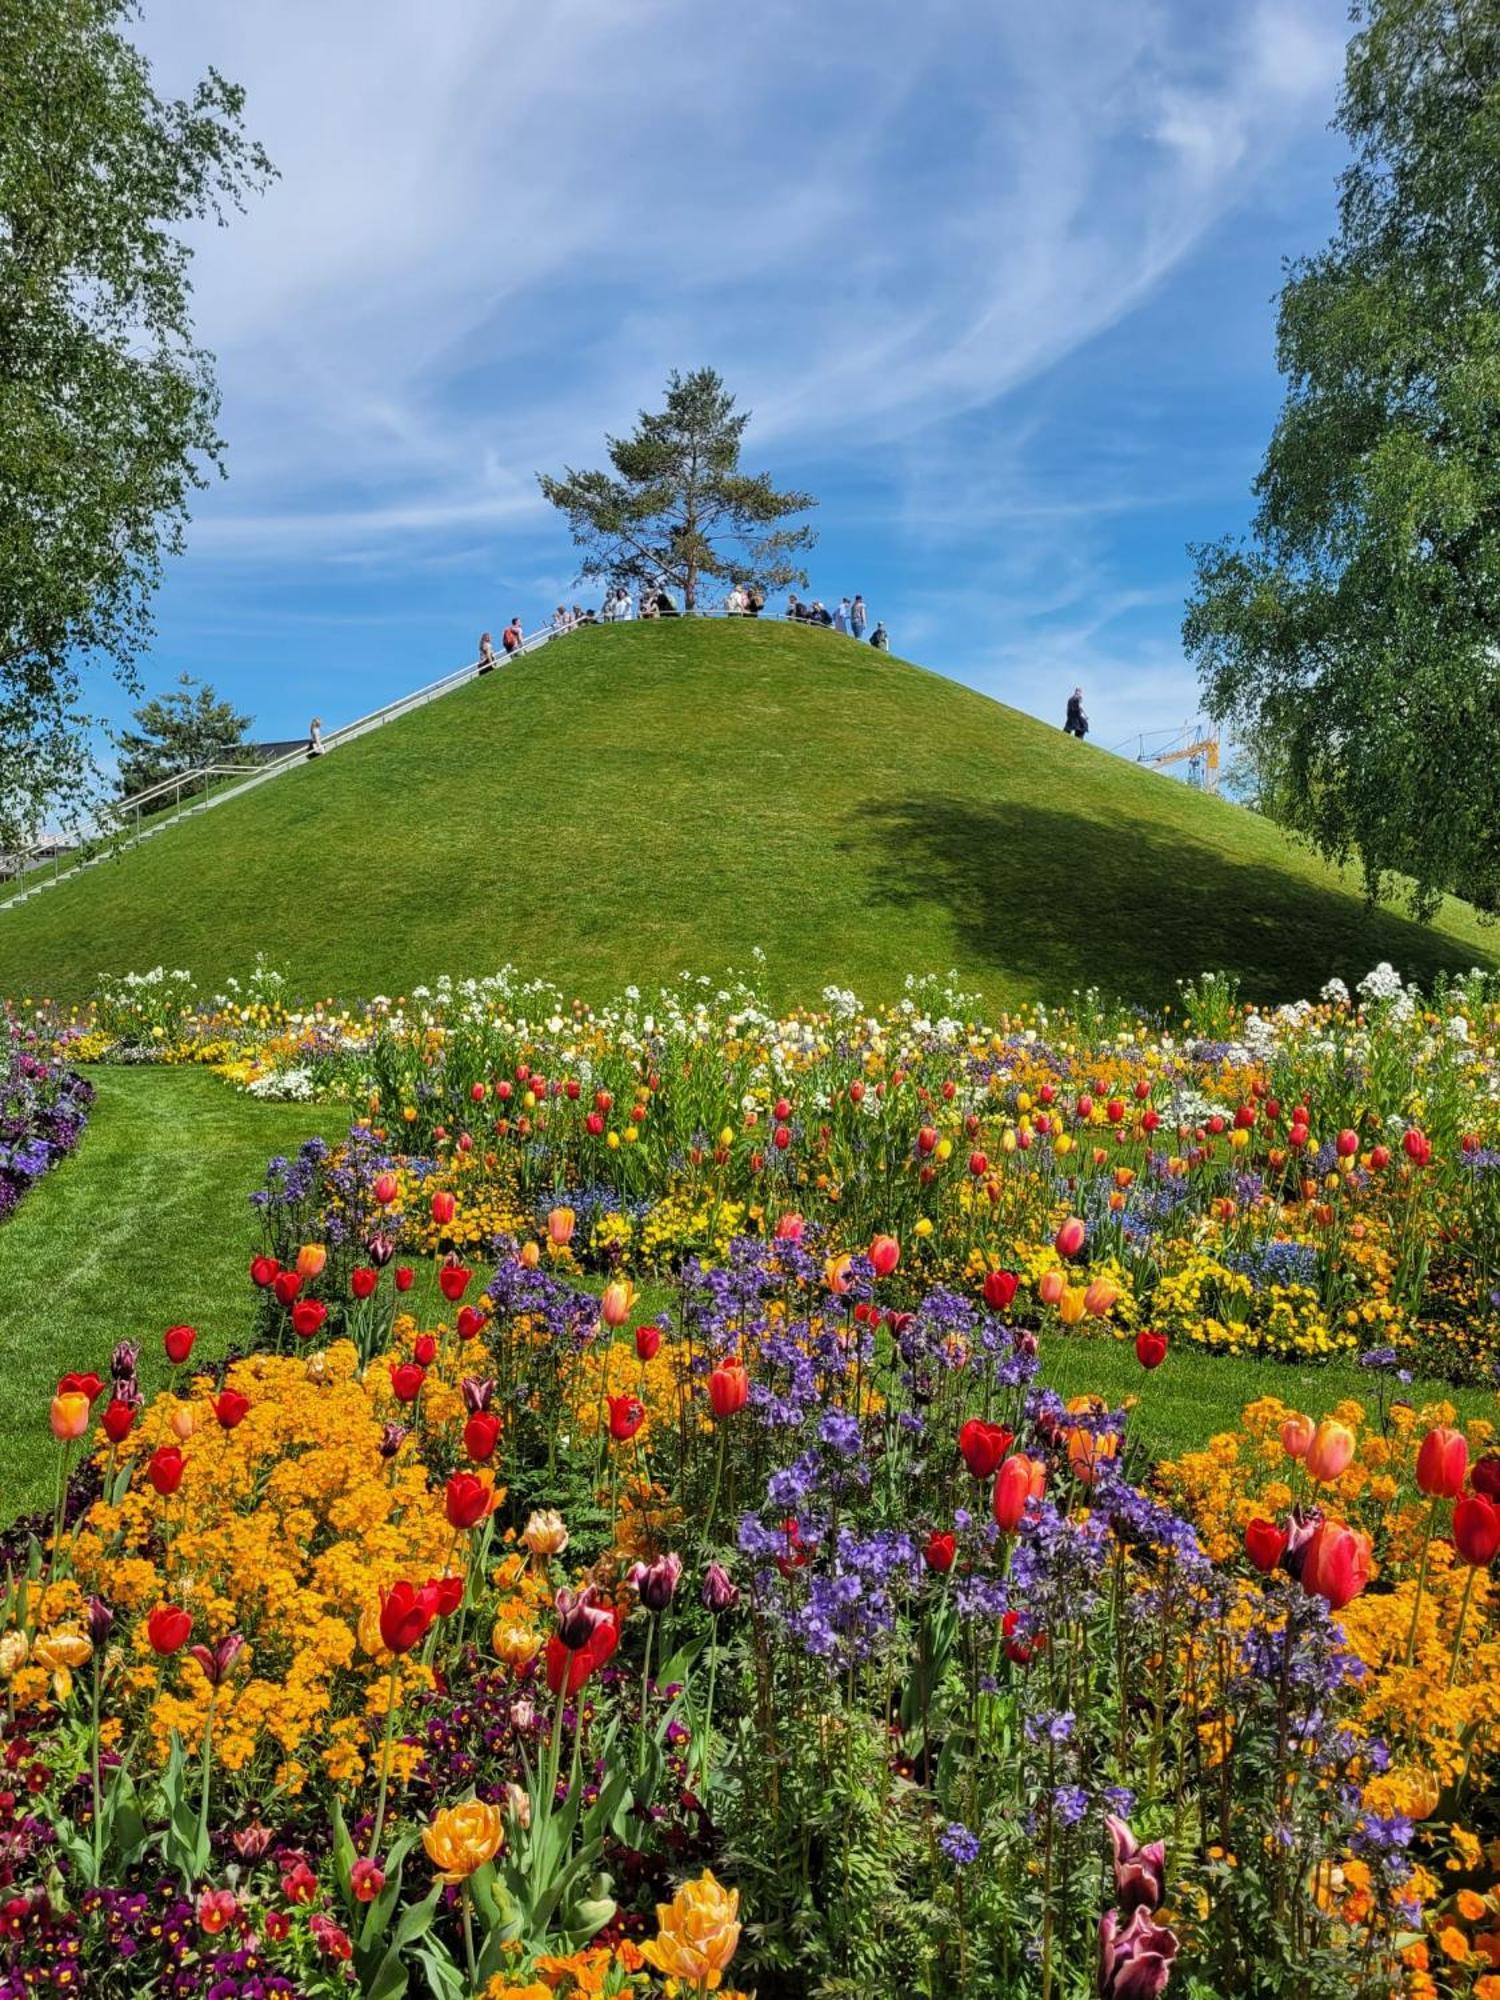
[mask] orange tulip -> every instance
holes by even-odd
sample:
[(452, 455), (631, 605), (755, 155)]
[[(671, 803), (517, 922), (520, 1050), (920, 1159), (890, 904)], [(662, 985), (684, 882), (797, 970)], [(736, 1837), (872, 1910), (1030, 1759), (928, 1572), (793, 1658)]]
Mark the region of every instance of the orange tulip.
[(1317, 1427), (1306, 1454), (1305, 1462), (1310, 1478), (1319, 1483), (1332, 1484), (1343, 1474), (1355, 1451), (1355, 1436), (1348, 1427), (1334, 1419), (1324, 1419)]
[(1295, 1459), (1305, 1459), (1315, 1434), (1315, 1426), (1312, 1419), (1299, 1413), (1287, 1418), (1281, 1426), (1280, 1433), (1282, 1444), (1288, 1455)]
[(295, 1262), (295, 1267), (304, 1280), (312, 1280), (319, 1276), (325, 1268), (327, 1260), (327, 1251), (323, 1245), (309, 1243), (300, 1247)]
[(1062, 1298), (1067, 1287), (1065, 1274), (1059, 1269), (1052, 1269), (1044, 1272), (1038, 1283), (1038, 1294), (1043, 1303), (1050, 1306), (1056, 1306)]
[(54, 1436), (60, 1442), (70, 1442), (83, 1436), (88, 1429), (90, 1410), (89, 1398), (81, 1392), (67, 1391), (54, 1396), (51, 1401), (50, 1424)]

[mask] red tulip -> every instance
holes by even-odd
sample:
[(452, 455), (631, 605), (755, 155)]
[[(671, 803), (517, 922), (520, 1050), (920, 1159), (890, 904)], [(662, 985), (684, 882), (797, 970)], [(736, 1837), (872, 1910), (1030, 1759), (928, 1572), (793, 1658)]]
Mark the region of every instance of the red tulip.
[(983, 1287), (983, 1295), (987, 1306), (994, 1311), (1003, 1312), (1010, 1306), (1018, 1289), (1019, 1279), (1017, 1274), (1008, 1270), (992, 1270), (986, 1274)]
[(471, 1472), (459, 1471), (450, 1475), (445, 1488), (445, 1512), (450, 1525), (459, 1530), (471, 1529), (488, 1516), (493, 1506), (493, 1490)]
[(970, 1473), (977, 1479), (988, 1479), (1000, 1464), (1013, 1439), (1013, 1433), (1004, 1426), (971, 1417), (960, 1428), (957, 1441), (959, 1450)]
[(662, 1338), (662, 1329), (656, 1324), (641, 1324), (634, 1329), (634, 1339), (637, 1356), (643, 1363), (651, 1361), (660, 1350)]
[(1314, 1531), (1303, 1550), (1301, 1580), (1304, 1592), (1322, 1597), (1332, 1611), (1339, 1611), (1363, 1591), (1369, 1578), (1371, 1546), (1369, 1537), (1338, 1522), (1325, 1520)]
[(467, 1305), (460, 1308), (456, 1322), (456, 1331), (459, 1338), (466, 1341), (475, 1338), (482, 1331), (485, 1321), (483, 1311)]
[(1383, 1145), (1378, 1145), (1371, 1149), (1370, 1158), (1370, 1167), (1377, 1172), (1389, 1165), (1391, 1156), (1388, 1148)]
[(383, 1206), (389, 1206), (396, 1201), (399, 1189), (398, 1176), (392, 1171), (384, 1171), (377, 1175), (373, 1184), (374, 1199)]
[(413, 1343), (413, 1360), (424, 1369), (432, 1365), (437, 1356), (438, 1344), (435, 1336), (428, 1332), (417, 1336)]
[(1432, 1155), (1432, 1145), (1430, 1140), (1419, 1128), (1411, 1127), (1406, 1130), (1402, 1138), (1403, 1151), (1414, 1166), (1423, 1167), (1430, 1163)]
[(643, 1424), (646, 1412), (644, 1406), (638, 1397), (628, 1394), (607, 1397), (610, 1436), (617, 1441), (626, 1442), (635, 1436)]
[(1487, 1567), (1500, 1549), (1500, 1507), (1483, 1494), (1473, 1494), (1460, 1499), (1454, 1508), (1453, 1525), (1454, 1544), (1460, 1557), (1475, 1568)]
[(414, 1402), (420, 1393), (425, 1377), (425, 1369), (417, 1362), (391, 1363), (390, 1376), (393, 1391), (398, 1401), (405, 1403)]
[(890, 1276), (896, 1268), (900, 1258), (900, 1247), (897, 1239), (889, 1235), (877, 1235), (872, 1239), (867, 1253), (877, 1279), (883, 1279)]
[(447, 1618), (457, 1611), (462, 1602), (464, 1594), (464, 1578), (460, 1575), (447, 1575), (431, 1581), (424, 1587), (434, 1593), (435, 1614), (439, 1618)]
[(124, 1441), (133, 1427), (136, 1415), (135, 1405), (113, 1398), (106, 1408), (101, 1421), (101, 1428), (111, 1445), (118, 1445)]
[(178, 1447), (165, 1445), (158, 1448), (148, 1461), (146, 1471), (150, 1483), (159, 1496), (168, 1497), (176, 1493), (181, 1483), (185, 1464), (184, 1455)]
[(1040, 1498), (1045, 1485), (1045, 1468), (1040, 1460), (1033, 1460), (1022, 1453), (1014, 1453), (1002, 1463), (997, 1476), (993, 1496), (993, 1515), (1003, 1534), (1014, 1534), (1023, 1519), (1027, 1502), (1033, 1498)]
[(1487, 1454), (1474, 1463), (1470, 1476), (1471, 1484), (1475, 1492), (1500, 1503), (1500, 1456)]
[(410, 1290), (414, 1281), (414, 1272), (411, 1267), (403, 1265), (396, 1267), (393, 1279), (395, 1290), (399, 1293), (404, 1293)]
[(438, 1285), (445, 1299), (451, 1303), (458, 1302), (472, 1279), (472, 1270), (458, 1263), (445, 1263), (438, 1270)]
[(1138, 1333), (1135, 1344), (1136, 1355), (1141, 1366), (1149, 1371), (1159, 1366), (1165, 1359), (1168, 1349), (1168, 1341), (1165, 1335), (1156, 1331), (1143, 1329)]
[(929, 1569), (939, 1574), (946, 1574), (952, 1569), (956, 1555), (956, 1536), (950, 1532), (934, 1530), (929, 1537), (923, 1550), (923, 1559)]
[(59, 1378), (56, 1395), (81, 1394), (91, 1407), (102, 1394), (104, 1385), (99, 1375), (91, 1371), (80, 1373), (70, 1371)]
[(371, 1297), (378, 1286), (379, 1274), (377, 1269), (363, 1266), (354, 1268), (351, 1274), (350, 1284), (353, 1297), (360, 1302)]
[(969, 1155), (968, 1168), (971, 1176), (976, 1179), (981, 1179), (988, 1171), (989, 1164), (986, 1153), (976, 1150)]
[(272, 1288), (278, 1303), (285, 1307), (289, 1307), (300, 1291), (303, 1282), (301, 1273), (295, 1270), (282, 1270), (275, 1275)]
[(479, 1411), (470, 1416), (465, 1424), (463, 1439), (465, 1452), (471, 1460), (481, 1463), (486, 1462), (493, 1456), (500, 1436), (501, 1424), (499, 1417), (487, 1411)]
[(434, 1192), (431, 1198), (430, 1211), (433, 1222), (440, 1227), (446, 1227), (453, 1219), (456, 1207), (455, 1196), (450, 1192), (443, 1189)]
[(1337, 1133), (1335, 1144), (1335, 1152), (1339, 1158), (1351, 1158), (1358, 1152), (1358, 1135), (1356, 1131), (1346, 1128)]
[(175, 1653), (187, 1642), (192, 1630), (192, 1619), (184, 1609), (169, 1603), (163, 1603), (154, 1608), (147, 1621), (147, 1636), (152, 1649), (159, 1655), (165, 1657)]
[(250, 1399), (245, 1393), (233, 1388), (227, 1388), (212, 1402), (216, 1417), (222, 1428), (227, 1431), (236, 1428), (243, 1420), (250, 1408)]
[(327, 1317), (327, 1307), (322, 1301), (311, 1299), (299, 1299), (292, 1305), (291, 1322), (293, 1331), (299, 1339), (308, 1339), (315, 1335), (322, 1327)]
[(1075, 1258), (1083, 1249), (1086, 1239), (1086, 1225), (1080, 1218), (1070, 1217), (1059, 1227), (1054, 1240), (1054, 1246), (1060, 1257)]
[(749, 1398), (749, 1376), (742, 1363), (734, 1358), (719, 1363), (710, 1374), (708, 1388), (711, 1407), (716, 1418), (724, 1419), (741, 1409)]
[(1419, 1490), (1429, 1497), (1455, 1500), (1462, 1494), (1468, 1467), (1468, 1444), (1463, 1434), (1448, 1427), (1433, 1427), (1423, 1438), (1417, 1458), (1416, 1477)]
[(259, 1289), (268, 1289), (281, 1269), (278, 1260), (266, 1254), (260, 1254), (252, 1258), (249, 1269), (252, 1281)]
[(426, 1584), (419, 1588), (403, 1579), (381, 1595), (380, 1626), (383, 1643), (391, 1652), (399, 1654), (408, 1652), (422, 1642), (438, 1611), (438, 1591), (434, 1584)]
[(1248, 1557), (1254, 1567), (1263, 1574), (1268, 1574), (1276, 1567), (1287, 1547), (1288, 1535), (1276, 1522), (1257, 1517), (1248, 1524), (1245, 1531), (1245, 1546)]

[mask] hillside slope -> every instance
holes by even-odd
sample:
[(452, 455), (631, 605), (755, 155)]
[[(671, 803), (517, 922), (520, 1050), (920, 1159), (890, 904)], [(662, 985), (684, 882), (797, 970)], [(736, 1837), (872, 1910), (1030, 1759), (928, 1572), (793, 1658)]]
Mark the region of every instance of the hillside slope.
[(1385, 957), (1410, 975), (1494, 960), (1500, 938), (1454, 903), (1431, 929), (1362, 904), (1358, 891), (1254, 816), (1072, 740), (968, 689), (829, 633), (704, 622), (586, 630), (0, 916), (0, 993), (83, 998), (100, 972), (184, 965), (208, 985), (248, 969), (259, 949), (290, 969), (300, 993), (394, 993), (444, 970), (482, 973), (508, 960), (594, 998), (626, 984), (745, 964), (760, 945), (775, 998), (811, 998), (830, 981), (874, 998), (892, 995), (907, 971), (955, 967), (992, 1001), (1055, 997), (1088, 982), (1142, 1003), (1171, 999), (1175, 980), (1209, 967), (1232, 967), (1260, 998), (1312, 993), (1331, 973), (1354, 978)]

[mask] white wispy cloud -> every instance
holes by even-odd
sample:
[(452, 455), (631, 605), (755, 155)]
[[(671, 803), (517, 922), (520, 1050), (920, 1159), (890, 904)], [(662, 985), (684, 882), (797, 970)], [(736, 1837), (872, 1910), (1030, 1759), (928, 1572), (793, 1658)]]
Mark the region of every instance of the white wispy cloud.
[(1176, 0), (1060, 0), (1044, 10), (870, 0), (770, 1), (734, 22), (677, 0), (556, 0), (542, 8), (505, 0), (318, 0), (148, 0), (144, 36), (166, 87), (182, 87), (210, 61), (249, 88), (248, 122), (281, 168), (279, 183), (228, 230), (204, 233), (196, 273), (201, 332), (220, 357), (233, 480), (203, 508), (194, 543), (206, 556), (321, 559), (535, 524), (534, 469), (596, 454), (599, 434), (656, 394), (666, 367), (713, 359), (756, 409), (755, 441), (772, 456), (899, 447), (1035, 378), (1132, 311), (1271, 165), (1290, 134), (1325, 116), (1342, 40), (1338, 0), (1258, 0), (1224, 11)]

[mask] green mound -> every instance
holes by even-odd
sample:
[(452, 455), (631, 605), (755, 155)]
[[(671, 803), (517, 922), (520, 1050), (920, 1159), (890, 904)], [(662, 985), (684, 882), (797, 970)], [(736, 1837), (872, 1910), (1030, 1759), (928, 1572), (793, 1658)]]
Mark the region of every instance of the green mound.
[(761, 946), (772, 997), (810, 999), (831, 982), (873, 999), (893, 996), (907, 972), (954, 967), (992, 1002), (1062, 996), (1085, 983), (1145, 1004), (1171, 999), (1177, 978), (1220, 967), (1239, 972), (1251, 997), (1295, 997), (1387, 958), (1409, 977), (1493, 961), (1500, 936), (1451, 903), (1430, 928), (1364, 905), (1357, 886), (1295, 847), (1264, 820), (1097, 750), (956, 684), (827, 632), (703, 621), (583, 631), (0, 915), (0, 993), (82, 999), (101, 971), (187, 966), (208, 987), (250, 968), (259, 950), (290, 969), (301, 994), (396, 993), (443, 970), (485, 973), (509, 961), (589, 997), (694, 971), (744, 966)]

